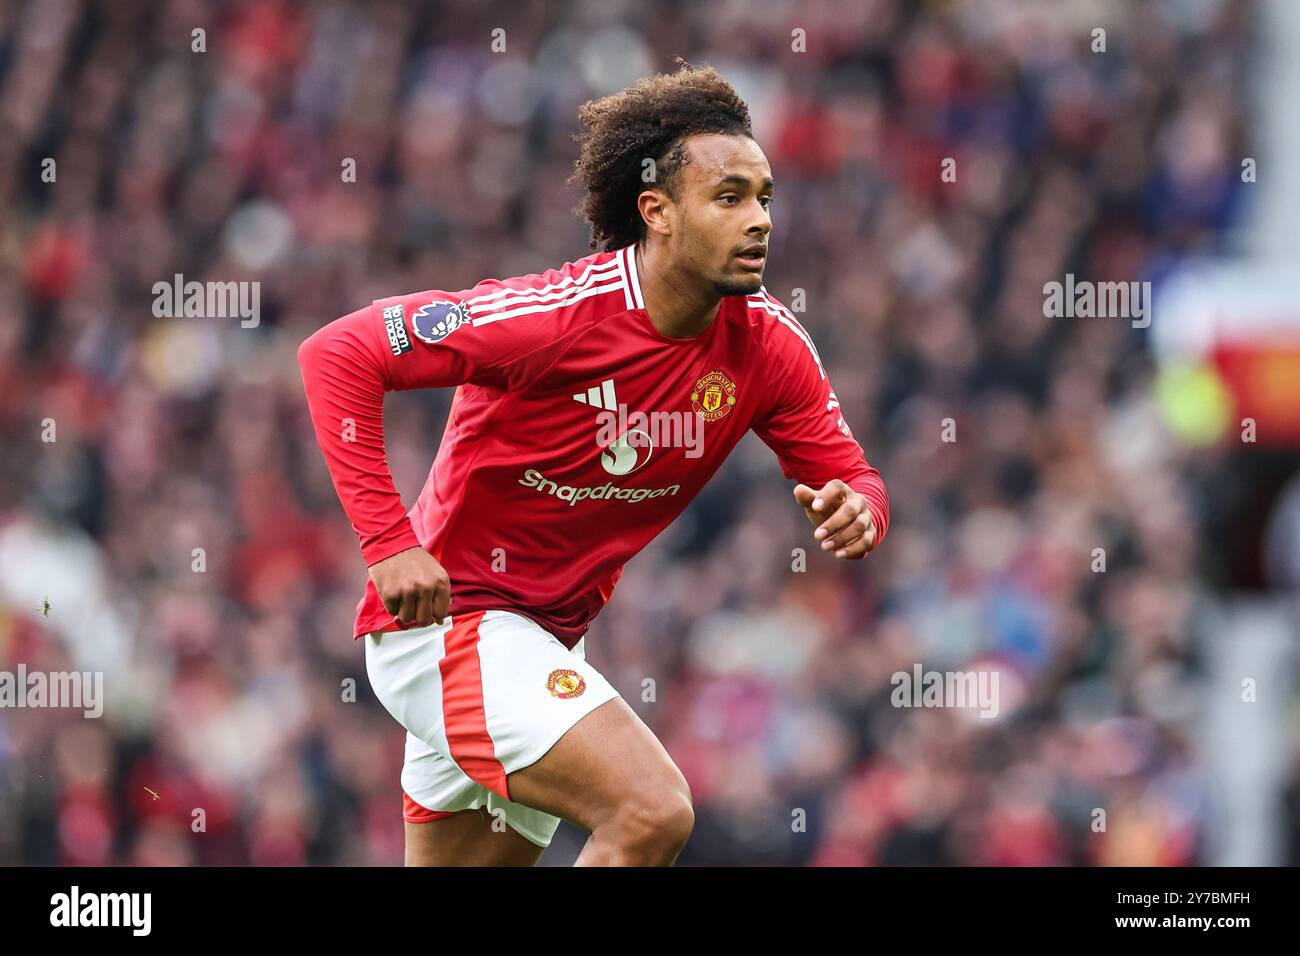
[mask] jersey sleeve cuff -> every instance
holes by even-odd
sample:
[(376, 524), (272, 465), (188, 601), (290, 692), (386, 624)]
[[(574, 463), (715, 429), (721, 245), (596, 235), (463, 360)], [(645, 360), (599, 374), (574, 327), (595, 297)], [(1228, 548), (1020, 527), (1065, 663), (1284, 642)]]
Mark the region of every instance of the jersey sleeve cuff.
[(362, 546), (363, 559), (367, 567), (408, 549), (421, 546), (408, 518), (404, 517), (402, 522), (390, 532)]
[(875, 469), (871, 470), (846, 482), (852, 490), (863, 495), (866, 500), (866, 507), (872, 518), (877, 533), (873, 548), (878, 547), (887, 534), (889, 525), (889, 509), (887, 493), (883, 481)]

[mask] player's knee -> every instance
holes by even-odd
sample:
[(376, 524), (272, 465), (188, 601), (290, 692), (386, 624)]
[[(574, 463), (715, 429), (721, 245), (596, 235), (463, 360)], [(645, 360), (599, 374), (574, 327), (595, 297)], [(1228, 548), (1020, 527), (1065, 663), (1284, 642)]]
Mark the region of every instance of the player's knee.
[(695, 816), (689, 793), (679, 793), (671, 804), (664, 823), (665, 833), (670, 837), (668, 841), (673, 848), (674, 854), (684, 846), (694, 827)]
[(657, 791), (644, 792), (621, 809), (614, 822), (617, 839), (629, 851), (650, 857), (675, 856), (688, 839), (693, 828), (695, 818), (689, 795), (672, 787)]

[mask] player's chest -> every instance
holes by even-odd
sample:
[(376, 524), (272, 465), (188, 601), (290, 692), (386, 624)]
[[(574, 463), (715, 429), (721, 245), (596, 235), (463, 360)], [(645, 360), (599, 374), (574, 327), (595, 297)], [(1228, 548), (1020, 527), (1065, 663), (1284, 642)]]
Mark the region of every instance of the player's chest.
[(538, 456), (537, 466), (568, 475), (621, 478), (680, 480), (710, 475), (745, 434), (760, 408), (767, 388), (748, 371), (755, 368), (745, 344), (718, 336), (706, 347), (694, 345), (663, 345), (653, 342), (587, 342), (567, 355), (548, 372), (544, 386), (516, 395), (517, 416)]

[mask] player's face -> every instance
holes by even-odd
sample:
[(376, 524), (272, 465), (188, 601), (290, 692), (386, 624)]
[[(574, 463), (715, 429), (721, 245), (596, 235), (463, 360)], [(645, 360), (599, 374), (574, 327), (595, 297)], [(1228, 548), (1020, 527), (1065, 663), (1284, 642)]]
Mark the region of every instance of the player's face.
[(751, 138), (741, 135), (699, 134), (685, 140), (689, 161), (679, 173), (677, 201), (673, 205), (674, 227), (671, 242), (675, 266), (709, 283), (718, 295), (749, 295), (759, 290), (766, 261), (767, 239), (772, 226), (769, 205), (773, 190), (771, 170), (763, 152)]

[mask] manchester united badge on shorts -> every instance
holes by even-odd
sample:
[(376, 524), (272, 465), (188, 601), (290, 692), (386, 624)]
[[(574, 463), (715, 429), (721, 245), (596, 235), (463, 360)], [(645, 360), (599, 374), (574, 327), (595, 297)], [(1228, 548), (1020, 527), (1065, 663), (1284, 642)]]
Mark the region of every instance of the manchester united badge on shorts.
[(714, 370), (701, 377), (695, 385), (690, 397), (693, 410), (708, 422), (713, 422), (725, 417), (736, 403), (736, 385), (722, 371)]
[(547, 688), (553, 696), (563, 699), (567, 699), (579, 696), (586, 690), (585, 680), (577, 672), (567, 669), (558, 669), (551, 672), (547, 681)]

